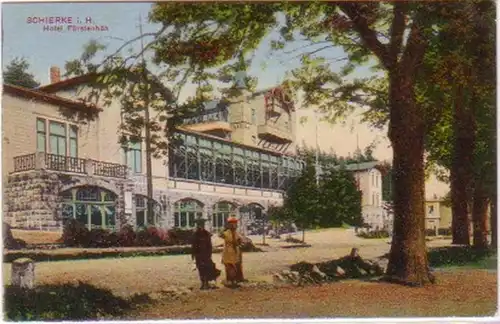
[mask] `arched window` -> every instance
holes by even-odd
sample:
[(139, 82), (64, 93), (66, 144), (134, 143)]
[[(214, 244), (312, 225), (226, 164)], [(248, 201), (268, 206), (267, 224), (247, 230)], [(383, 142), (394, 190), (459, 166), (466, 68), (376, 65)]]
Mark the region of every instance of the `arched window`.
[(185, 199), (179, 201), (174, 204), (174, 226), (177, 228), (191, 228), (195, 227), (195, 220), (203, 217), (203, 204), (197, 200), (191, 199)]
[(258, 228), (263, 228), (265, 225), (264, 208), (260, 204), (254, 203), (250, 203), (250, 204), (243, 206), (239, 208), (241, 221), (240, 228), (244, 231), (250, 230), (254, 230)]
[(62, 199), (62, 215), (65, 220), (73, 218), (86, 225), (88, 229), (97, 228), (114, 229), (116, 222), (115, 218), (116, 216), (115, 202), (117, 195), (108, 190), (99, 187), (91, 186), (84, 186), (70, 189), (61, 193)]
[(252, 221), (259, 220), (263, 219), (264, 213), (264, 208), (260, 205), (256, 203), (250, 203), (250, 204), (243, 206), (240, 208), (240, 212), (248, 213), (248, 217), (249, 221)]
[(157, 201), (153, 201), (153, 215), (151, 216), (148, 215), (148, 210), (147, 197), (142, 195), (135, 195), (135, 204), (136, 226), (141, 227), (158, 226), (160, 222), (161, 218), (161, 205)]
[(218, 231), (222, 229), (226, 226), (226, 220), (232, 215), (236, 213), (236, 207), (234, 204), (227, 202), (220, 202), (216, 204), (215, 204), (213, 209), (212, 220), (212, 227), (214, 231)]

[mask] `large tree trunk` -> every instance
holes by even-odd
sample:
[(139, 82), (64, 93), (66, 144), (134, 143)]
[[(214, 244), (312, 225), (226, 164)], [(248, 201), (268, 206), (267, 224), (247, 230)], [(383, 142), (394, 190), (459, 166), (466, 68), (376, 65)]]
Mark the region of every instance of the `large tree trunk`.
[(497, 243), (498, 245), (497, 236), (497, 198), (496, 196), (492, 196), (491, 198), (490, 196), (490, 221), (491, 241), (491, 246), (492, 248), (497, 249)]
[(423, 117), (415, 103), (413, 89), (412, 76), (400, 74), (393, 72), (390, 79), (390, 95), (391, 105), (389, 137), (393, 148), (394, 221), (394, 230), (386, 278), (391, 281), (411, 285), (421, 285), (435, 281), (429, 271), (425, 238), (425, 219), (424, 196), (425, 185), (424, 164), (424, 124)]
[(473, 117), (464, 105), (468, 101), (464, 100), (463, 86), (459, 85), (457, 89), (454, 107), (454, 128), (452, 162), (450, 171), (451, 189), (452, 215), (452, 244), (469, 245), (470, 241), (469, 205), (470, 197), (467, 189), (471, 186), (473, 175), (474, 141), (474, 134)]
[(473, 247), (480, 249), (486, 249), (488, 246), (488, 210), (489, 198), (483, 184), (480, 179), (475, 185), (474, 194), (473, 209), (472, 213), (473, 225)]

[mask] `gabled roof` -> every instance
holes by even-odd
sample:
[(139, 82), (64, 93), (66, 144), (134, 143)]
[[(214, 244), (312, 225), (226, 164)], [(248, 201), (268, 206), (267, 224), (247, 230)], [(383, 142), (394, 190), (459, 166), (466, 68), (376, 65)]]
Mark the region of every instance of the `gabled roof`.
[(380, 172), (384, 174), (386, 169), (382, 167), (380, 161), (372, 161), (368, 162), (352, 163), (342, 165), (338, 165), (334, 166), (334, 169), (339, 169), (343, 166), (346, 170), (355, 172), (358, 171), (367, 171), (372, 169), (376, 169), (380, 171)]
[(375, 168), (377, 168), (380, 163), (379, 161), (369, 161), (371, 162), (352, 163), (345, 165), (346, 170), (353, 171), (363, 171)]
[(102, 111), (93, 105), (84, 103), (83, 101), (77, 101), (69, 99), (64, 98), (56, 95), (22, 87), (8, 84), (3, 84), (3, 91), (14, 96), (21, 97), (28, 99), (32, 99), (56, 105), (61, 106), (72, 109), (83, 110), (89, 110)]
[[(75, 87), (81, 85), (87, 84), (97, 80), (98, 77), (105, 75), (104, 73), (89, 73), (87, 74), (67, 79), (54, 83), (37, 88), (37, 90), (45, 92), (51, 93)], [(158, 90), (164, 91), (165, 97), (168, 101), (172, 101), (174, 98), (172, 91), (163, 84), (157, 77), (153, 77), (151, 81), (151, 85)], [(142, 76), (132, 69), (133, 70), (123, 70), (126, 74), (126, 78), (130, 80), (136, 80)]]
[(74, 87), (80, 85), (88, 83), (96, 79), (99, 75), (96, 73), (92, 74), (87, 74), (80, 76), (75, 77), (62, 80), (58, 82), (42, 86), (37, 88), (37, 90), (45, 92), (51, 93), (63, 90)]

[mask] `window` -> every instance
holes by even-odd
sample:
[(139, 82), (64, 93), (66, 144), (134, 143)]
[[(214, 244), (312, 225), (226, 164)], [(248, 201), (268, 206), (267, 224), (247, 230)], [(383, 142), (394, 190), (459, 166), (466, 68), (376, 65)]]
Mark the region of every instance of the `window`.
[(91, 186), (73, 188), (61, 193), (62, 203), (62, 212), (63, 220), (75, 219), (85, 225), (89, 230), (97, 228), (110, 229), (115, 229), (116, 213), (116, 194), (105, 189)]
[(46, 150), (46, 123), (44, 119), (38, 118), (37, 119), (37, 151), (40, 152), (45, 152)]
[(371, 176), (372, 180), (372, 185), (375, 185), (375, 176), (373, 172), (372, 174), (372, 178)]
[(215, 231), (219, 231), (225, 227), (226, 225), (226, 221), (231, 215), (236, 213), (236, 208), (233, 204), (226, 202), (222, 202), (215, 204), (213, 208), (212, 221), (212, 227)]
[(174, 227), (179, 228), (191, 228), (195, 227), (196, 219), (201, 219), (203, 216), (203, 205), (199, 202), (195, 200), (190, 199), (186, 199), (175, 203), (174, 208)]
[(429, 205), (428, 213), (431, 217), (432, 216), (434, 211), (434, 207), (432, 204), (430, 207)]
[(136, 226), (140, 228), (142, 227), (155, 226), (159, 225), (161, 216), (161, 206), (158, 202), (153, 200), (153, 215), (149, 215), (148, 210), (147, 196), (137, 195), (135, 197), (135, 208), (136, 222)]
[(49, 140), (50, 150), (49, 150), (51, 154), (60, 155), (66, 155), (66, 128), (65, 124), (57, 122), (51, 121), (49, 123)]
[(142, 143), (139, 142), (135, 143), (131, 143), (124, 149), (125, 151), (125, 164), (135, 173), (141, 173), (142, 171), (142, 151), (141, 144)]
[(77, 146), (78, 138), (78, 130), (76, 126), (70, 125), (69, 128), (69, 156), (72, 157), (76, 158), (78, 155), (78, 144)]
[(379, 176), (377, 174), (375, 177), (375, 185), (378, 189)]
[(37, 138), (37, 152), (47, 152), (55, 155), (77, 157), (78, 155), (78, 129), (76, 126), (54, 121), (47, 120), (43, 118), (37, 118), (36, 126)]
[(252, 108), (251, 111), (251, 123), (253, 124), (257, 124), (256, 112), (255, 108)]

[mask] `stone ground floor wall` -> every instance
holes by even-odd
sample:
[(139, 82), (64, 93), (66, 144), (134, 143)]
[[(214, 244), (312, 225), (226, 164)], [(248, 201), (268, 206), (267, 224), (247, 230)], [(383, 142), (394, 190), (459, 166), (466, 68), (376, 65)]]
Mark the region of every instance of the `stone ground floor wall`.
[(128, 181), (124, 179), (106, 178), (102, 177), (73, 174), (64, 174), (43, 170), (36, 171), (30, 171), (9, 176), (8, 181), (4, 186), (4, 220), (13, 227), (20, 228), (28, 228), (46, 230), (60, 230), (62, 226), (62, 198), (60, 194), (72, 188), (86, 186), (96, 186), (110, 191), (116, 195), (115, 208), (115, 212), (117, 224), (124, 224), (132, 217), (124, 213), (124, 197), (126, 190), (130, 191), (132, 187)]
[[(117, 229), (125, 224), (136, 225), (136, 199), (137, 195), (147, 196), (145, 177), (131, 177), (127, 179), (110, 178), (73, 174), (64, 174), (43, 170), (37, 170), (11, 175), (4, 187), (4, 221), (16, 228), (28, 228), (42, 230), (62, 230), (62, 198), (60, 194), (75, 187), (91, 186), (105, 189), (116, 195), (115, 206), (116, 223)], [(270, 206), (282, 205), (282, 197), (279, 192), (260, 190), (230, 186), (215, 185), (184, 181), (161, 179), (155, 179), (153, 198), (161, 207), (158, 227), (170, 228), (174, 226), (174, 220), (175, 204), (180, 201), (189, 199), (198, 201), (203, 207), (203, 218), (210, 220), (215, 206), (220, 202), (230, 203), (234, 208), (234, 215), (241, 219), (242, 224), (248, 225), (251, 221), (247, 212), (241, 212), (241, 207), (251, 205), (258, 206), (265, 213)], [(211, 228), (211, 224), (209, 220), (206, 227)]]
[[(174, 227), (174, 216), (176, 203), (185, 200), (195, 200), (203, 206), (203, 218), (207, 219), (206, 228), (213, 231), (210, 220), (216, 205), (221, 202), (230, 203), (234, 208), (234, 215), (239, 218), (243, 226), (250, 225), (252, 221), (249, 217), (248, 213), (241, 212), (241, 207), (251, 205), (260, 207), (265, 214), (269, 207), (282, 205), (283, 201), (282, 194), (276, 191), (222, 185), (205, 183), (194, 181), (171, 179), (156, 177), (153, 182), (154, 184), (154, 191), (153, 195), (154, 199), (162, 205), (162, 215), (160, 223), (160, 227), (169, 228)], [(147, 195), (147, 185), (145, 176), (135, 176), (131, 178), (134, 184), (134, 194), (145, 196)], [(134, 206), (131, 206), (132, 211), (131, 215), (135, 215)], [(131, 220), (135, 224), (135, 218)]]

